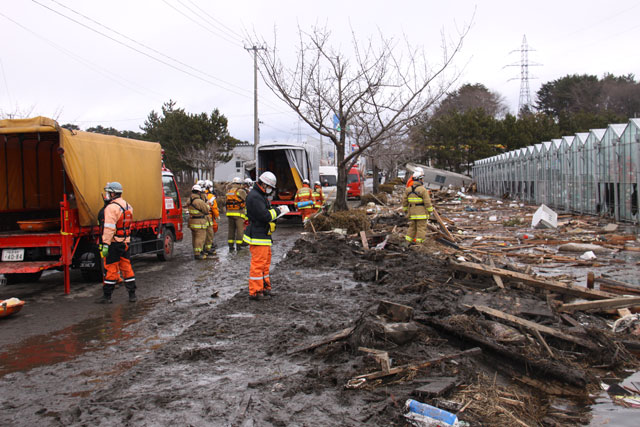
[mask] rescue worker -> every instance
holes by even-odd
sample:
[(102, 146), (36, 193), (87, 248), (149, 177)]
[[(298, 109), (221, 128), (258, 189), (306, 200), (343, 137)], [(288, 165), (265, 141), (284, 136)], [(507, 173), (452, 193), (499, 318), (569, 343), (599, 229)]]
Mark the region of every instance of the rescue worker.
[(423, 168), (417, 167), (414, 172), (414, 174), (410, 177), (408, 181), (407, 180), (406, 188), (412, 187), (413, 183), (414, 183), (414, 176), (417, 174), (423, 176), (424, 174)]
[(405, 212), (408, 216), (409, 222), (409, 227), (403, 243), (405, 247), (412, 243), (422, 243), (425, 239), (427, 228), (427, 222), (433, 209), (428, 191), (424, 186), (422, 182), (424, 178), (422, 169), (419, 169), (414, 172), (412, 186), (405, 189), (402, 205)]
[(253, 185), (253, 180), (252, 182), (251, 178), (245, 178), (244, 183), (243, 189), (248, 193)]
[(201, 193), (203, 192), (203, 188), (199, 185), (195, 184), (192, 189), (188, 206), (189, 219), (188, 226), (191, 230), (192, 234), (192, 243), (194, 254), (194, 258), (198, 260), (202, 260), (206, 259), (206, 255), (203, 251), (206, 237), (206, 232), (208, 220), (209, 207), (202, 198)]
[(123, 186), (118, 182), (110, 182), (105, 185), (103, 198), (108, 202), (104, 209), (104, 225), (101, 239), (102, 243), (100, 247), (101, 256), (104, 262), (103, 296), (95, 302), (105, 304), (112, 303), (111, 296), (121, 273), (129, 295), (129, 302), (137, 302), (135, 277), (130, 260), (130, 229), (133, 217), (133, 208), (122, 198)]
[(309, 185), (309, 180), (304, 178), (302, 187), (296, 193), (294, 201), (297, 208), (301, 213), (303, 222), (306, 222), (307, 218), (315, 212), (313, 199), (312, 195), (312, 191)]
[(250, 245), (251, 260), (249, 278), (249, 296), (251, 300), (256, 300), (271, 296), (271, 289), (270, 272), (272, 236), (276, 226), (275, 221), (278, 216), (289, 212), (288, 206), (284, 205), (272, 208), (267, 197), (276, 190), (276, 178), (274, 174), (268, 171), (261, 174), (247, 197), (246, 205), (249, 222), (242, 239)]
[(229, 252), (240, 249), (243, 243), (243, 236), (245, 216), (245, 201), (248, 195), (242, 187), (242, 180), (238, 177), (234, 177), (230, 188), (226, 195), (226, 214), (228, 222), (228, 238)]
[(319, 181), (315, 181), (314, 184), (313, 193), (312, 191), (312, 196), (314, 203), (314, 208), (316, 212), (322, 209), (323, 205), (324, 207), (325, 200), (324, 193), (323, 195), (321, 183)]
[(202, 194), (205, 201), (210, 208), (207, 217), (207, 226), (204, 247), (203, 249), (206, 254), (211, 255), (215, 254), (214, 236), (218, 228), (217, 220), (219, 220), (219, 212), (215, 195), (213, 191), (213, 182), (206, 179), (204, 191)]

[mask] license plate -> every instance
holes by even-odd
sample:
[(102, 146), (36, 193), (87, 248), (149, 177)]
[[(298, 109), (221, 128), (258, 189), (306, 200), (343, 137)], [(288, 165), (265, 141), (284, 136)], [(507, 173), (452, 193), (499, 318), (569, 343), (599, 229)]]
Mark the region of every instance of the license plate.
[(24, 249), (6, 249), (2, 250), (2, 261), (20, 261), (24, 260)]

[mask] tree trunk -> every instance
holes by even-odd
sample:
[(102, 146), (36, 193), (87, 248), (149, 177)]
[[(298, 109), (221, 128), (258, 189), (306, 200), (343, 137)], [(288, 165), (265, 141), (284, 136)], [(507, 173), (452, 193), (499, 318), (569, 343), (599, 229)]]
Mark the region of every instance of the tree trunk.
[(348, 210), (347, 201), (347, 187), (347, 170), (344, 162), (345, 148), (344, 150), (344, 144), (341, 146), (336, 144), (338, 171), (335, 207), (335, 211), (343, 211)]
[(379, 170), (377, 162), (375, 158), (373, 158), (373, 167), (372, 172), (373, 170), (373, 175), (372, 180), (373, 178), (373, 193), (375, 194), (379, 193), (379, 180), (380, 170)]

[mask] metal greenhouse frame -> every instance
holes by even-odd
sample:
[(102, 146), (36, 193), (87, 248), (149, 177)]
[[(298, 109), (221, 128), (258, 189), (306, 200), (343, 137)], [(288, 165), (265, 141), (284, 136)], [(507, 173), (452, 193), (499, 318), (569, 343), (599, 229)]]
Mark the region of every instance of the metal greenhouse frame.
[(640, 180), (640, 119), (635, 118), (624, 124), (611, 124), (605, 129), (595, 129), (566, 136), (476, 161), (473, 168), (473, 176), (479, 192), (500, 197), (506, 195), (531, 203), (545, 204), (558, 210), (607, 216), (620, 221), (640, 222), (639, 208), (640, 198), (638, 187)]

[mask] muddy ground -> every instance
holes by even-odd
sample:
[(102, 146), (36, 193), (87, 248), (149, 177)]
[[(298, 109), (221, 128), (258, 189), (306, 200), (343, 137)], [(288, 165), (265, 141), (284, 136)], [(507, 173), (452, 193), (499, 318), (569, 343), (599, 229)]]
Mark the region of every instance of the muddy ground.
[[(452, 276), (444, 260), (427, 254), (401, 250), (395, 241), (388, 244), (392, 257), (365, 251), (351, 240), (337, 235), (309, 234), (299, 240), (301, 228), (283, 224), (276, 233), (272, 277), (275, 296), (269, 300), (249, 302), (247, 288), (249, 253), (227, 254), (224, 226), (217, 237), (218, 257), (203, 262), (191, 259), (189, 238), (176, 246), (176, 257), (168, 263), (158, 263), (150, 257), (137, 260), (135, 266), (139, 289), (139, 303), (127, 304), (124, 289), (116, 291), (113, 306), (95, 306), (90, 302), (100, 294), (98, 285), (73, 282), (71, 297), (61, 297), (59, 276), (43, 277), (42, 283), (0, 289), (2, 297), (15, 296), (28, 301), (21, 313), (0, 323), (0, 376), (2, 384), (0, 411), (12, 425), (358, 425), (405, 425), (401, 408), (414, 389), (433, 377), (454, 376), (462, 384), (450, 399), (469, 404), (461, 417), (475, 425), (523, 425), (570, 425), (590, 423), (590, 415), (574, 401), (553, 398), (516, 387), (509, 380), (517, 369), (510, 362), (487, 354), (438, 363), (426, 369), (373, 382), (358, 390), (344, 388), (350, 378), (380, 369), (375, 361), (357, 348), (363, 346), (388, 351), (393, 366), (421, 362), (470, 348), (474, 346), (419, 322), (416, 336), (404, 344), (392, 343), (375, 330), (375, 315), (380, 300), (391, 300), (415, 308), (417, 320), (461, 314), (459, 302), (473, 292), (474, 278), (464, 286), (449, 286)], [(350, 327), (357, 328), (349, 338), (293, 354), (296, 348)], [(490, 409), (499, 399), (501, 411)]]

